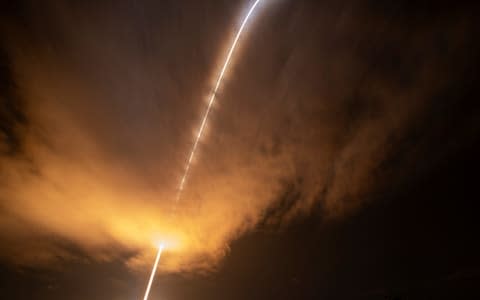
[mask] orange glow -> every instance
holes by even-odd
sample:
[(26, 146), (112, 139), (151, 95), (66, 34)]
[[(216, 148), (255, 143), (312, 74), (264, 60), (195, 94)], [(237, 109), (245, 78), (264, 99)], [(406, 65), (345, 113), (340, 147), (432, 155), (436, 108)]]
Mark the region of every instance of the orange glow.
[[(10, 258), (18, 265), (48, 265), (62, 257), (71, 257), (70, 253), (50, 242), (45, 236), (70, 243), (94, 259), (105, 261), (120, 259), (125, 250), (136, 255), (127, 257), (126, 264), (133, 270), (142, 271), (149, 269), (155, 258), (151, 251), (153, 243), (156, 248), (161, 241), (170, 254), (158, 266), (158, 272), (190, 272), (211, 270), (227, 252), (229, 242), (255, 225), (265, 207), (269, 205), (276, 186), (258, 178), (269, 178), (278, 172), (274, 162), (261, 158), (250, 164), (240, 164), (228, 158), (229, 152), (222, 153), (222, 160), (232, 161), (221, 173), (198, 167), (196, 178), (188, 178), (188, 190), (184, 188), (196, 151), (204, 133), (218, 91), (231, 64), (248, 21), (261, 0), (256, 0), (250, 9), (232, 42), (217, 80), (191, 150), (184, 175), (180, 183), (175, 182), (176, 158), (169, 155), (137, 156), (138, 161), (127, 162), (116, 145), (112, 146), (109, 139), (126, 141), (122, 146), (143, 154), (143, 145), (130, 145), (128, 139), (122, 139), (122, 130), (113, 131), (109, 124), (118, 124), (115, 114), (90, 114), (88, 103), (102, 103), (103, 94), (97, 91), (90, 81), (71, 72), (69, 67), (56, 62), (57, 57), (26, 56), (18, 59), (15, 67), (22, 71), (22, 95), (28, 102), (29, 120), (40, 129), (26, 132), (23, 141), (26, 160), (1, 157), (3, 183), (0, 187), (5, 215), (0, 218), (0, 229), (3, 239), (11, 245), (8, 249), (0, 251), (0, 256)], [(187, 201), (175, 204), (178, 208), (173, 222), (171, 217), (172, 197), (176, 192)], [(175, 148), (179, 145), (174, 141), (160, 145)], [(237, 149), (243, 155), (250, 157), (249, 152)], [(45, 69), (49, 69), (49, 76), (44, 76)], [(149, 141), (161, 138), (148, 136)], [(45, 100), (38, 105), (38, 98)]]

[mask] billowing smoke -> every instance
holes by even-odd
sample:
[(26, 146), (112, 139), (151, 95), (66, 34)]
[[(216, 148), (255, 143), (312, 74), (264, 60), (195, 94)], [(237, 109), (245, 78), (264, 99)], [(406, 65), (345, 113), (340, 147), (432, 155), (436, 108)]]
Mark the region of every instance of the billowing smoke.
[[(304, 1), (269, 1), (251, 25), (221, 89), (174, 220), (169, 217), (179, 180), (216, 74), (225, 48), (238, 24), (244, 4), (213, 1), (196, 1), (161, 3), (157, 1), (64, 1), (21, 2), (5, 7), (1, 23), (3, 47), (1, 58), (1, 111), (0, 238), (2, 259), (21, 265), (52, 265), (64, 259), (78, 259), (84, 255), (100, 260), (125, 259), (132, 268), (151, 266), (159, 239), (167, 242), (161, 268), (165, 271), (207, 271), (213, 268), (228, 251), (230, 242), (258, 226), (278, 226), (316, 210), (327, 219), (347, 215), (375, 198), (375, 193), (402, 182), (438, 161), (454, 148), (467, 142), (466, 133), (479, 131), (465, 119), (452, 118), (448, 129), (453, 139), (439, 142), (435, 135), (441, 116), (461, 104), (441, 96), (456, 91), (457, 82), (447, 82), (447, 70), (456, 72), (461, 79), (469, 72), (468, 62), (478, 51), (468, 48), (475, 27), (472, 19), (450, 14), (440, 23), (424, 16), (421, 7), (414, 16), (404, 17), (402, 3), (383, 8), (383, 4)], [(425, 153), (426, 146), (438, 143), (437, 153)]]

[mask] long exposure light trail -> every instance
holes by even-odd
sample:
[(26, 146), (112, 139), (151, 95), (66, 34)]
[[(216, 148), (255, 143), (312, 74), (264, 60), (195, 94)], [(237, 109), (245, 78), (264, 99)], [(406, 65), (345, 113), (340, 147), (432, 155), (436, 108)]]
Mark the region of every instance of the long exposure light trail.
[(191, 165), (200, 141), (202, 137), (213, 105), (215, 101), (218, 90), (224, 78), (225, 73), (229, 66), (234, 52), (236, 48), (240, 38), (251, 16), (259, 4), (263, 0), (256, 0), (248, 12), (241, 25), (229, 50), (226, 59), (216, 82), (215, 87), (210, 97), (207, 108), (205, 112), (193, 145), (188, 158), (184, 172), (179, 184), (175, 201), (175, 205), (180, 199), (185, 186), (186, 181), (190, 171)]
[(164, 246), (162, 243), (159, 247), (155, 261), (154, 265), (152, 269), (151, 273), (147, 287), (144, 297), (144, 300), (148, 300), (149, 295), (152, 283), (156, 273), (162, 252), (163, 252)]
[[(245, 27), (254, 11), (262, 0), (256, 0), (253, 4), (244, 18), (229, 50), (225, 61), (217, 79), (214, 89), (209, 99), (208, 104), (192, 147), (185, 167), (183, 175), (179, 183), (174, 205), (174, 212), (177, 204), (180, 201), (182, 193), (184, 189), (186, 181), (190, 171), (192, 162), (199, 144), (204, 132), (211, 110), (216, 99), (216, 95), (220, 87), (230, 63), (241, 36), (244, 31)], [(164, 249), (164, 245), (162, 243), (159, 247), (155, 261), (145, 293), (144, 300), (148, 300), (151, 287), (159, 262), (161, 254)]]

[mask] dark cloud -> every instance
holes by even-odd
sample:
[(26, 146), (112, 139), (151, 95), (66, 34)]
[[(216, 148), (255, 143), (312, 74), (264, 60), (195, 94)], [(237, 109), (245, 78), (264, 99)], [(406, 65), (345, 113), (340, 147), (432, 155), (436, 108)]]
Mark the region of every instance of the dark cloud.
[(21, 151), (21, 131), (26, 125), (26, 119), (23, 113), (23, 103), (17, 93), (15, 83), (13, 79), (13, 73), (11, 67), (11, 63), (4, 49), (0, 49), (0, 89), (1, 93), (0, 98), (0, 132), (1, 136), (0, 145), (0, 155), (8, 155), (10, 156), (19, 154)]

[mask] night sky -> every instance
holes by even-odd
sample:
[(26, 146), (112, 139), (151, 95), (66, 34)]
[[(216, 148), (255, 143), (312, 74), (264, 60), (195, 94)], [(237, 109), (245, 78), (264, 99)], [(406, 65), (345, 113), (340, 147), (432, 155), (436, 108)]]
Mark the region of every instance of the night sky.
[(249, 22), (221, 87), (175, 214), (171, 214), (177, 188), (204, 111), (232, 39), (252, 1), (58, 0), (32, 1), (0, 1), (0, 290), (4, 299), (101, 299), (124, 300), (142, 299), (159, 240), (167, 244), (149, 299), (181, 300), (226, 299), (480, 299), (480, 263), (478, 174), (480, 169), (480, 109), (478, 88), (480, 48), (479, 6), (466, 1), (401, 1), (263, 0)]

